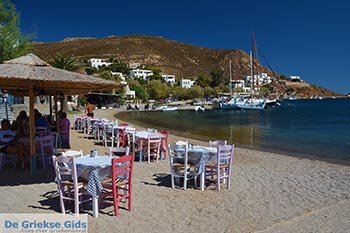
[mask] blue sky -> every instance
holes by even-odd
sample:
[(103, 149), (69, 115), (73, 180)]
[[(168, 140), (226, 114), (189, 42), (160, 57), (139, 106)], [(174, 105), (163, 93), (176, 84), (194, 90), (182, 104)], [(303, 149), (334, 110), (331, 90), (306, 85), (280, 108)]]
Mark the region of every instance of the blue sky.
[[(35, 41), (48, 42), (59, 41), (69, 37), (105, 37), (111, 35), (123, 35), (140, 34), (164, 37), (173, 40), (207, 48), (240, 49), (248, 53), (251, 49), (251, 32), (254, 31), (256, 42), (274, 70), (287, 76), (298, 75), (307, 82), (321, 86), (342, 94), (350, 93), (350, 60), (349, 56), (350, 48), (350, 2), (343, 0), (286, 0), (282, 1), (274, 0), (261, 1), (257, 0), (244, 1), (224, 0), (178, 0), (174, 1), (160, 0), (135, 0), (131, 1), (105, 0), (96, 1), (88, 0), (64, 0), (54, 1), (34, 0), (30, 1), (22, 0), (12, 0), (20, 14), (21, 30), (26, 33), (36, 31)], [(259, 57), (261, 62), (266, 66), (263, 58)]]

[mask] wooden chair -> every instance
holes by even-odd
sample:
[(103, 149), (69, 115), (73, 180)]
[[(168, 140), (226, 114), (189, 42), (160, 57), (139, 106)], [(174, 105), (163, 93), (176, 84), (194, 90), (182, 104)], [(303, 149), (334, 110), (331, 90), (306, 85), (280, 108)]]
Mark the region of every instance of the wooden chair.
[(18, 160), (18, 153), (12, 153), (4, 152), (0, 152), (0, 171), (1, 171), (5, 164), (8, 163), (12, 164), (12, 165), (14, 169), (16, 168), (16, 164)]
[(35, 134), (39, 136), (43, 136), (48, 134), (48, 128), (46, 127), (42, 127), (38, 126), (36, 127), (35, 128)]
[(51, 163), (51, 157), (54, 153), (54, 138), (52, 134), (48, 134), (50, 135), (41, 136), (40, 139), (40, 153), (35, 155), (41, 160), (41, 161), (43, 165), (44, 169)]
[(115, 138), (113, 126), (114, 126), (114, 123), (103, 123), (102, 138), (104, 146), (107, 147), (109, 142), (112, 148), (113, 146), (114, 148), (114, 142)]
[(197, 185), (198, 167), (199, 166), (193, 166), (188, 163), (188, 143), (186, 140), (185, 144), (176, 144), (168, 145), (168, 155), (170, 164), (171, 182), (171, 187), (175, 189), (175, 181), (180, 181), (180, 179), (183, 179), (183, 187), (186, 191), (187, 185), (187, 181), (194, 179), (195, 183), (195, 187)]
[(149, 133), (148, 138), (147, 144), (145, 148), (144, 149), (144, 153), (145, 151), (148, 157), (148, 163), (150, 163), (151, 159), (152, 156), (156, 161), (157, 163), (160, 155), (161, 136), (160, 134), (156, 133)]
[(109, 154), (109, 156), (114, 157), (112, 156), (117, 156), (121, 157), (122, 156), (129, 155), (130, 150), (129, 147), (110, 147)]
[[(99, 197), (99, 202), (110, 205), (114, 205), (114, 211), (116, 218), (118, 215), (119, 201), (123, 199), (128, 199), (128, 210), (131, 211), (132, 209), (132, 177), (134, 160), (134, 156), (132, 153), (131, 155), (127, 155), (117, 158), (112, 158), (112, 179), (102, 182), (103, 189)], [(113, 202), (109, 201), (110, 196), (113, 198)]]
[(125, 129), (126, 139), (126, 147), (127, 145), (130, 149), (130, 152), (135, 154), (136, 140), (135, 138), (136, 128), (131, 128), (133, 127), (129, 128), (129, 127)]
[(232, 158), (234, 150), (234, 144), (230, 145), (218, 146), (217, 157), (217, 161), (206, 165), (206, 180), (208, 180), (217, 183), (217, 188), (220, 192), (220, 187), (221, 181), (228, 184), (227, 185), (227, 189), (230, 189), (231, 180), (231, 176)]
[(169, 131), (163, 130), (160, 131), (161, 137), (161, 159), (165, 160), (167, 156), (168, 146)]
[[(73, 201), (74, 205), (75, 215), (78, 216), (79, 214), (79, 208), (82, 203), (92, 200), (91, 196), (84, 188), (85, 183), (81, 182), (78, 182), (77, 171), (75, 162), (75, 158), (71, 156), (57, 156), (53, 155), (52, 160), (56, 176), (58, 192), (59, 192), (60, 205), (62, 214), (66, 214), (65, 205), (64, 201)], [(89, 199), (83, 199), (84, 196), (89, 196)]]

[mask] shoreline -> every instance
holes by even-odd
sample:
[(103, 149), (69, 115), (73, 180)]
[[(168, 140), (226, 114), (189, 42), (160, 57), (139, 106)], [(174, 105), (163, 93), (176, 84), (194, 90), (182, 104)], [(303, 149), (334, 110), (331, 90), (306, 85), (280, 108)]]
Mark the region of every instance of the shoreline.
[[(240, 148), (254, 151), (270, 153), (277, 154), (285, 156), (294, 157), (327, 162), (341, 165), (350, 166), (350, 160), (344, 160), (335, 158), (327, 157), (323, 157), (315, 155), (305, 153), (293, 152), (289, 151), (287, 152), (282, 150), (272, 149), (252, 148), (241, 146), (236, 146), (236, 148)], [(179, 131), (175, 130), (169, 133), (180, 138), (187, 138), (188, 140), (192, 140), (204, 142), (207, 142), (211, 139), (207, 138), (207, 140), (203, 137), (197, 137), (193, 135), (185, 135)], [(136, 122), (136, 123), (131, 121), (129, 122), (127, 120), (120, 118), (118, 118), (118, 114), (122, 112), (129, 112), (128, 110), (120, 109), (119, 109), (114, 113), (113, 117), (118, 120), (123, 122), (127, 122), (131, 124), (135, 125), (137, 127), (145, 129), (149, 126), (145, 123)]]

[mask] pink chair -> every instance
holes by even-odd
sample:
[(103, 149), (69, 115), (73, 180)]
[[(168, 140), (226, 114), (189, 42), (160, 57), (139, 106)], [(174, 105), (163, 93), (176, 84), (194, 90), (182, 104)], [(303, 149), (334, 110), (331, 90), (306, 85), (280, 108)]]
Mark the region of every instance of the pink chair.
[[(103, 187), (102, 191), (99, 197), (100, 199), (100, 203), (109, 204), (109, 205), (113, 204), (116, 218), (118, 215), (119, 201), (123, 199), (128, 199), (128, 210), (131, 211), (132, 207), (132, 176), (134, 160), (134, 156), (132, 153), (131, 155), (127, 155), (117, 158), (112, 158), (112, 179), (101, 182)], [(109, 197), (113, 197), (113, 202), (109, 201)]]
[(168, 149), (168, 145), (169, 131), (163, 130), (160, 131), (161, 137), (161, 159), (165, 160), (167, 156)]
[(220, 146), (220, 144), (217, 148), (217, 159), (216, 163), (214, 162), (215, 163), (206, 164), (206, 180), (212, 181), (217, 183), (217, 188), (220, 192), (220, 187), (221, 181), (226, 182), (227, 184), (227, 189), (230, 189), (231, 177), (232, 158), (234, 150), (234, 145), (232, 144), (233, 145), (228, 145)]
[(152, 156), (158, 163), (158, 161), (160, 154), (161, 136), (159, 133), (149, 133), (148, 138), (147, 145), (143, 149), (146, 153), (148, 157), (148, 163), (150, 163)]
[[(91, 196), (84, 188), (84, 182), (78, 182), (77, 171), (75, 162), (75, 158), (70, 156), (52, 156), (52, 160), (56, 176), (60, 202), (60, 205), (62, 214), (66, 213), (64, 202), (68, 200), (69, 201), (74, 201), (74, 205), (75, 215), (78, 216), (79, 214), (79, 208), (82, 203), (92, 200)], [(89, 196), (89, 199), (83, 199), (83, 196)]]
[(54, 136), (51, 134), (43, 136), (40, 137), (40, 152), (35, 155), (38, 156), (41, 161), (43, 165), (44, 169), (51, 163), (51, 157), (54, 153)]

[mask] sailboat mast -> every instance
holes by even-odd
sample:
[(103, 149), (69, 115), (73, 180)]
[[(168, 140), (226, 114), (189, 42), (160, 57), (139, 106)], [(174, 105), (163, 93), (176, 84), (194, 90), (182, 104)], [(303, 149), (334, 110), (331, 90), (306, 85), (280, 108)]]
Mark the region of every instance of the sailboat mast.
[(254, 89), (254, 77), (253, 64), (253, 60), (252, 51), (250, 51), (250, 62), (251, 72), (250, 76), (251, 74), (251, 78), (250, 93), (250, 99), (254, 98), (253, 97)]
[(230, 79), (230, 84), (229, 82), (230, 88), (230, 97), (232, 97), (232, 63), (230, 58), (229, 63), (229, 69), (230, 75), (229, 73)]
[[(251, 95), (253, 95), (253, 93), (255, 89), (254, 70), (254, 66), (255, 50), (255, 45), (254, 36), (254, 32), (251, 33), (252, 39), (252, 43), (251, 60), (251, 74), (252, 82), (251, 86), (252, 88)], [(251, 96), (252, 99), (253, 96)]]

